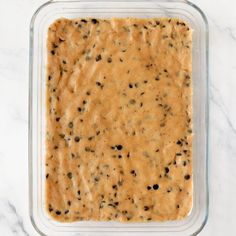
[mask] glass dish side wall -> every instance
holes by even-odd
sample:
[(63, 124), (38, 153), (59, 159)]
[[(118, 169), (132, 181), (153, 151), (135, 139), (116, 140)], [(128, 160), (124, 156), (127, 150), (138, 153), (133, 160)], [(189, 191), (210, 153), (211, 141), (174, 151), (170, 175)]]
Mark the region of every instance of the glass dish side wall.
[[(115, 2), (111, 1), (107, 2), (73, 1), (56, 1), (47, 3), (38, 9), (31, 20), (30, 45), (30, 79), (29, 102), (29, 166), (30, 204), (30, 214), (32, 222), (35, 227), (41, 234), (52, 235), (74, 235), (80, 232), (106, 232), (104, 231), (113, 232), (133, 232), (143, 234), (142, 232), (154, 232), (165, 233), (165, 235), (190, 235), (195, 233), (201, 229), (207, 220), (208, 204), (207, 167), (208, 104), (208, 94), (207, 74), (208, 66), (207, 62), (208, 52), (208, 31), (206, 19), (202, 12), (195, 6), (189, 2), (177, 1), (157, 1), (147, 2), (137, 1)], [(193, 37), (193, 127), (194, 131), (193, 148), (193, 185), (194, 183), (193, 206), (192, 211), (186, 219), (181, 221), (166, 222), (138, 223), (125, 224), (113, 222), (91, 222), (59, 223), (52, 220), (48, 217), (44, 209), (44, 158), (45, 120), (45, 102), (46, 50), (46, 39), (48, 26), (56, 19), (62, 17), (72, 18), (81, 17), (146, 17), (178, 17), (188, 22), (194, 30)]]

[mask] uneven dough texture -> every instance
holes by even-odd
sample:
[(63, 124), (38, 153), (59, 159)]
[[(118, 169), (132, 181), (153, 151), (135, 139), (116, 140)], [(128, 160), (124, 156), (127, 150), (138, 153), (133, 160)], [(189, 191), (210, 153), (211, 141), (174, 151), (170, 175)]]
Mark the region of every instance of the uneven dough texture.
[(132, 222), (161, 221), (182, 219), (188, 215), (192, 206), (192, 105), (191, 73), (192, 59), (192, 31), (186, 23), (178, 19), (138, 19), (134, 18), (112, 19), (76, 19), (70, 20), (62, 18), (56, 21), (49, 27), (47, 40), (48, 56), (46, 93), (47, 126), (46, 147), (46, 197), (46, 209), (52, 218), (64, 222), (87, 220)]

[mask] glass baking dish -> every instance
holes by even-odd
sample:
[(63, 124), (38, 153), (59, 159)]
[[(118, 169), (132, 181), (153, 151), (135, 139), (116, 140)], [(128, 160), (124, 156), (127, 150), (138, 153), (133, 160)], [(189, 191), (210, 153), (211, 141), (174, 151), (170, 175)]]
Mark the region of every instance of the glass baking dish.
[[(46, 3), (39, 8), (32, 17), (30, 28), (30, 62), (29, 85), (29, 185), (30, 201), (29, 205), (31, 221), (37, 231), (43, 235), (54, 235), (58, 236), (63, 235), (79, 235), (83, 232), (88, 232), (95, 235), (99, 233), (104, 235), (106, 231), (110, 235), (128, 232), (138, 235), (146, 235), (158, 233), (168, 235), (193, 235), (198, 233), (204, 226), (207, 220), (208, 210), (208, 178), (207, 180), (208, 138), (208, 27), (206, 18), (200, 9), (190, 2), (178, 0), (171, 1), (167, 0), (141, 1), (136, 0), (122, 1), (82, 1), (54, 0)], [(193, 207), (188, 217), (183, 220), (166, 222), (134, 223), (98, 222), (87, 221), (70, 223), (64, 223), (56, 222), (47, 215), (44, 205), (44, 184), (45, 178), (44, 161), (45, 149), (44, 145), (45, 135), (45, 87), (47, 55), (46, 48), (46, 40), (48, 27), (54, 20), (61, 17), (71, 18), (86, 17), (101, 18), (120, 17), (139, 17), (143, 18), (154, 17), (170, 17), (179, 18), (189, 23), (193, 30), (193, 55), (192, 62), (193, 96), (193, 130), (194, 134), (193, 141)]]

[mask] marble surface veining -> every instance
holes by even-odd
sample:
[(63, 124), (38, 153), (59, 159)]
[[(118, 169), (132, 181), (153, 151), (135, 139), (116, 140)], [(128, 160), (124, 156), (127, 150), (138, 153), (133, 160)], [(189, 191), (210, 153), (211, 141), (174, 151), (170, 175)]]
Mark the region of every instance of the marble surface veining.
[[(29, 217), (28, 202), (28, 173), (27, 140), (28, 116), (28, 65), (29, 43), (29, 25), (32, 14), (45, 0), (17, 0), (5, 1), (1, 0), (0, 5), (0, 110), (0, 208), (0, 236), (31, 236), (38, 235), (31, 224)], [(210, 30), (210, 68), (209, 72), (210, 78), (210, 156), (209, 167), (210, 189), (210, 201), (209, 218), (207, 224), (199, 235), (204, 236), (212, 235), (217, 236), (225, 235), (230, 236), (236, 235), (236, 206), (235, 202), (236, 188), (236, 104), (236, 62), (235, 58), (236, 52), (236, 0), (191, 0), (204, 11), (208, 18)]]

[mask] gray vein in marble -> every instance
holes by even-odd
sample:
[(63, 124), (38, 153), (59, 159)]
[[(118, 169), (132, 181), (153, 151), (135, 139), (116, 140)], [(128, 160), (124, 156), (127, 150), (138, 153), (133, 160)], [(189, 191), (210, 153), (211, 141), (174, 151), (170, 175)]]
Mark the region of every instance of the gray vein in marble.
[(234, 29), (230, 27), (226, 27), (226, 32), (227, 30), (231, 38), (235, 41), (236, 41), (236, 37), (233, 32)]
[[(15, 224), (9, 224), (12, 222), (8, 222), (11, 230), (14, 234), (19, 235), (20, 231), (24, 236), (30, 236), (30, 235), (25, 229), (22, 218), (18, 213), (15, 207), (10, 201), (6, 201), (4, 205), (7, 207), (10, 213), (11, 214), (15, 216), (16, 220), (14, 223)], [(7, 220), (5, 215), (1, 214), (0, 216), (0, 220)]]
[[(210, 98), (213, 103), (218, 107), (224, 116), (228, 125), (231, 129), (234, 134), (236, 135), (236, 129), (233, 124), (231, 120), (228, 115), (228, 112), (224, 103), (223, 104), (223, 100), (219, 90), (212, 84), (210, 84), (210, 89), (214, 90), (210, 93)], [(216, 93), (217, 93), (217, 95), (218, 99), (216, 100), (213, 94)]]
[(28, 49), (23, 48), (16, 50), (11, 49), (7, 48), (0, 48), (0, 79), (12, 80), (17, 81), (21, 81), (18, 79), (25, 79), (25, 77), (23, 76), (18, 76), (28, 72), (27, 70), (27, 66), (25, 66), (24, 61), (28, 60), (27, 59), (28, 53)]
[(27, 118), (23, 116), (22, 112), (19, 111), (18, 108), (14, 108), (14, 110), (13, 108), (11, 112), (11, 116), (13, 120), (13, 121), (17, 121), (25, 124), (28, 124)]
[(8, 203), (7, 201), (9, 207), (14, 215), (15, 215), (17, 220), (16, 225), (17, 226), (21, 229), (21, 230), (26, 236), (30, 236), (25, 229), (22, 218), (21, 217), (16, 210), (15, 206), (8, 201)]
[(213, 24), (219, 31), (224, 32), (234, 41), (236, 42), (236, 37), (233, 31), (236, 30), (232, 27), (228, 27), (228, 26), (226, 27), (222, 26), (217, 23), (216, 22), (213, 18), (209, 17), (209, 18)]

